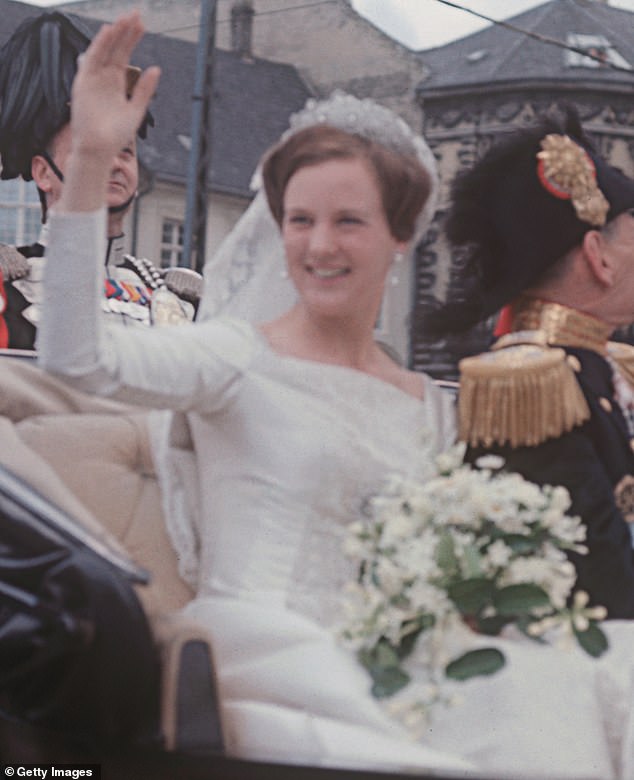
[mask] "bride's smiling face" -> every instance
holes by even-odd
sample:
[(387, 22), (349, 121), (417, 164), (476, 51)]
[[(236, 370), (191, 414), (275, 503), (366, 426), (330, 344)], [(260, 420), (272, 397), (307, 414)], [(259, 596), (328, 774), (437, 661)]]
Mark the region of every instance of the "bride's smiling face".
[(386, 276), (396, 253), (405, 249), (405, 242), (397, 241), (391, 234), (375, 175), (367, 162), (359, 158), (329, 160), (300, 168), (289, 180), (284, 193), (282, 229), (289, 274), (304, 304), (324, 314), (351, 315), (356, 308), (370, 318), (375, 316), (380, 305)]

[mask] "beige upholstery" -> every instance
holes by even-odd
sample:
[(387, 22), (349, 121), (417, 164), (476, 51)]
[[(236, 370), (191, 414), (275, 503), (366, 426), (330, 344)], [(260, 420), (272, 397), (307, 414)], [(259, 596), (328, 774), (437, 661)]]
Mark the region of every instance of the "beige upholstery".
[(26, 361), (2, 357), (0, 361), (0, 409), (1, 413), (0, 463), (15, 471), (48, 497), (93, 529), (109, 532), (138, 564), (149, 570), (152, 575), (151, 586), (139, 588), (139, 594), (150, 613), (169, 611), (181, 606), (191, 598), (191, 591), (178, 575), (176, 557), (165, 530), (159, 489), (152, 461), (146, 425), (147, 413), (112, 401), (92, 397), (75, 391)]
[[(205, 630), (173, 613), (193, 596), (191, 590), (178, 575), (177, 560), (165, 529), (160, 494), (152, 461), (146, 424), (147, 412), (77, 392), (38, 369), (34, 362), (0, 355), (0, 463), (104, 539), (123, 550), (151, 574), (150, 584), (136, 588), (151, 622), (162, 659), (162, 724), (166, 747), (180, 750), (191, 744), (197, 751), (218, 749), (222, 739), (217, 714), (210, 638)], [(194, 693), (194, 708), (187, 709), (185, 689)], [(186, 669), (181, 660), (186, 658), (194, 659)]]

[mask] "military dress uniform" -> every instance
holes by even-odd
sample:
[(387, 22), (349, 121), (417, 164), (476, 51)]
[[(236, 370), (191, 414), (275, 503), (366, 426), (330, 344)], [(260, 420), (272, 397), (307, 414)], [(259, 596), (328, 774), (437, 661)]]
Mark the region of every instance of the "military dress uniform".
[(505, 459), (505, 467), (536, 483), (566, 486), (573, 502), (568, 514), (581, 516), (586, 528), (587, 555), (570, 554), (578, 575), (576, 587), (591, 594), (593, 603), (605, 605), (611, 618), (634, 618), (634, 554), (629, 524), (634, 520), (634, 432), (631, 421), (634, 408), (634, 346), (607, 341), (611, 328), (595, 318), (558, 304), (523, 297), (516, 305), (512, 332), (499, 339), (488, 353), (462, 360), (459, 405), (460, 437), (469, 444), (468, 458), (474, 460), (486, 453), (497, 453)]
[[(553, 112), (531, 127), (506, 135), (454, 181), (444, 228), (451, 247), (460, 248), (464, 299), (446, 301), (422, 321), (426, 334), (439, 335), (461, 332), (502, 312), (497, 325), (504, 321), (501, 338), (484, 354), (460, 362), (459, 427), (471, 461), (491, 451), (504, 457), (507, 470), (518, 472), (534, 483), (566, 486), (572, 499), (571, 514), (580, 516), (586, 529), (587, 554), (569, 553), (577, 573), (576, 589), (588, 592), (591, 603), (606, 606), (610, 618), (634, 618), (634, 558), (629, 523), (634, 513), (634, 455), (631, 444), (634, 403), (634, 347), (608, 341), (614, 325), (582, 312), (588, 299), (596, 316), (607, 315), (615, 290), (607, 278), (597, 276), (599, 250), (609, 253), (610, 262), (616, 264), (620, 232), (607, 230), (615, 220), (634, 220), (634, 181), (604, 160), (585, 133), (574, 110), (567, 108), (558, 116)], [(596, 235), (586, 244), (588, 233)]]
[[(105, 262), (103, 312), (111, 318), (115, 317), (124, 325), (144, 325), (187, 322), (194, 318), (202, 286), (202, 277), (196, 272), (181, 268), (164, 271), (157, 268), (147, 259), (137, 258), (125, 253), (123, 236), (109, 239)], [(7, 296), (6, 321), (9, 332), (9, 348), (34, 350), (42, 297), (44, 293), (43, 280), (45, 263), (46, 225), (38, 242), (24, 247), (0, 246), (0, 268), (4, 272)], [(63, 305), (72, 305), (72, 289), (67, 300)]]

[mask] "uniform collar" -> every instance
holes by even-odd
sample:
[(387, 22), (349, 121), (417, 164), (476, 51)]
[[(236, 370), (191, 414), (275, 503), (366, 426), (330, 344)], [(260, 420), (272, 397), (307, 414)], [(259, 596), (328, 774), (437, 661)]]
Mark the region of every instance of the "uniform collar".
[(104, 262), (105, 266), (117, 266), (122, 264), (124, 260), (125, 250), (125, 239), (124, 234), (120, 234), (120, 235), (108, 238), (107, 250)]
[(602, 355), (606, 355), (608, 339), (614, 328), (610, 325), (595, 317), (561, 304), (523, 296), (514, 304), (513, 331), (538, 331), (540, 342), (545, 344), (583, 348), (597, 352)]
[(48, 221), (41, 225), (40, 233), (39, 234), (37, 243), (44, 247), (46, 247), (48, 243), (49, 227)]
[[(109, 266), (117, 266), (123, 263), (125, 252), (125, 236), (122, 232), (119, 236), (108, 238), (106, 253), (104, 260), (104, 265)], [(42, 225), (38, 239), (38, 243), (47, 248), (49, 231), (49, 227), (48, 222)]]

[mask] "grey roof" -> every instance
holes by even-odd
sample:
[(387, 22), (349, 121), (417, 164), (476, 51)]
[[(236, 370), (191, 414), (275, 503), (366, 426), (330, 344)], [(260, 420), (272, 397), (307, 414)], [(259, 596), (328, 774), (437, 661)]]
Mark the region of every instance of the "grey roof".
[[(293, 66), (255, 58), (252, 62), (243, 60), (235, 53), (216, 49), (214, 66), (211, 138), (212, 157), (211, 180), (213, 189), (236, 195), (248, 195), (251, 176), (262, 154), (287, 127), (290, 114), (302, 108), (311, 93)], [(140, 151), (141, 161), (163, 179), (184, 183), (187, 174), (188, 152), (177, 137), (190, 135), (196, 52), (196, 44), (157, 34), (149, 34), (142, 40), (133, 62), (143, 67), (156, 63), (162, 67), (161, 83), (151, 109), (156, 121)]]
[[(443, 46), (421, 52), (430, 70), (429, 76), (419, 85), (418, 91), (424, 96), (477, 88), (496, 89), (514, 85), (532, 83), (554, 85), (577, 84), (622, 90), (634, 87), (634, 72), (627, 73), (608, 68), (571, 67), (566, 64), (565, 51), (560, 47), (546, 43), (496, 25), (491, 25), (483, 30)], [(592, 0), (552, 0), (505, 21), (530, 32), (565, 42), (569, 33), (588, 35), (603, 36), (630, 65), (634, 67), (634, 13)]]
[[(311, 92), (293, 66), (255, 58), (247, 62), (232, 52), (216, 50), (215, 55), (211, 138), (212, 158), (210, 173), (212, 190), (242, 196), (250, 196), (249, 183), (253, 172), (262, 154), (286, 129), (290, 115), (303, 107)], [(160, 180), (185, 184), (188, 168), (188, 151), (178, 136), (190, 137), (192, 103), (197, 45), (189, 42), (158, 34), (147, 33), (135, 53), (133, 63), (145, 67), (151, 64), (160, 64), (162, 71), (161, 82), (151, 108), (156, 126), (149, 129), (147, 139), (139, 144), (139, 154), (142, 164)], [(20, 22), (29, 17), (38, 16), (44, 9), (11, 0), (0, 0), (0, 46), (8, 39)], [(81, 16), (81, 24), (96, 31), (101, 23)]]

